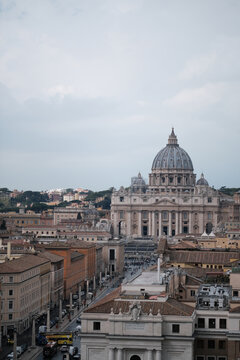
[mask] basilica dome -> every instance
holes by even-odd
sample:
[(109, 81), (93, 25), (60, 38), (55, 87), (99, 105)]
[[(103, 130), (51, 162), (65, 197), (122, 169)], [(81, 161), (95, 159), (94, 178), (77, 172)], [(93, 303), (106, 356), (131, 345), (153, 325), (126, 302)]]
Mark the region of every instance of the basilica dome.
[(203, 173), (202, 172), (201, 177), (197, 182), (197, 185), (205, 186), (209, 186), (208, 182), (207, 181), (204, 177)]
[(159, 152), (156, 156), (153, 161), (152, 168), (152, 170), (164, 169), (175, 170), (173, 169), (180, 170), (188, 170), (193, 171), (193, 165), (191, 159), (185, 150), (182, 149), (178, 144), (177, 138), (174, 132), (173, 128), (172, 131), (169, 137), (167, 146), (166, 147), (159, 151)]

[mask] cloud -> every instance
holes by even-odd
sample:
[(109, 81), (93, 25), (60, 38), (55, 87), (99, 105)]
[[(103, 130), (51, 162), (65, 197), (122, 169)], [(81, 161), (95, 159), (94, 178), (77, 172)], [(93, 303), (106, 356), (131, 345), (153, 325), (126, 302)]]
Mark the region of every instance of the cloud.
[(48, 89), (47, 92), (49, 96), (60, 96), (58, 97), (62, 98), (67, 95), (74, 94), (74, 91), (72, 86), (58, 85), (57, 85)]
[(174, 96), (163, 101), (163, 105), (170, 107), (184, 108), (186, 111), (191, 110), (195, 110), (211, 105), (219, 103), (221, 99), (222, 99), (226, 89), (226, 85), (223, 83), (209, 83), (197, 88), (190, 88), (184, 89), (179, 92)]
[(216, 55), (217, 54), (214, 53), (210, 54), (189, 60), (187, 62), (183, 70), (180, 72), (179, 77), (180, 80), (189, 80), (195, 77), (199, 77), (206, 72), (211, 69), (212, 69), (216, 61)]

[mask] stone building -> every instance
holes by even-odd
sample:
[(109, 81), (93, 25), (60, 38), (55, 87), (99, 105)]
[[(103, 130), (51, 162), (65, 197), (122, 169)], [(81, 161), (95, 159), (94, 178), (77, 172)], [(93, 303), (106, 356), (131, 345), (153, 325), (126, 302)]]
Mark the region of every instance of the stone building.
[(146, 272), (131, 282), (123, 285), (101, 300), (84, 311), (82, 315), (81, 352), (82, 360), (100, 360), (104, 359), (113, 360), (177, 360), (193, 359), (194, 340), (193, 336), (194, 330), (194, 307), (189, 306), (170, 297), (171, 289), (175, 290), (174, 281), (174, 272), (160, 275), (156, 272)]
[(24, 255), (19, 258), (0, 264), (0, 277), (2, 294), (1, 303), (1, 331), (3, 335), (5, 335), (12, 332), (15, 326), (17, 330), (19, 334), (30, 326), (33, 316), (37, 314), (39, 315), (46, 312), (50, 299), (50, 277), (51, 263), (48, 259), (33, 255)]
[(229, 205), (233, 203), (233, 198), (226, 196), (208, 185), (207, 181), (202, 174), (197, 182), (190, 156), (179, 146), (178, 141), (173, 129), (166, 145), (155, 157), (152, 164), (152, 170), (149, 176), (149, 184), (147, 185), (140, 174), (132, 179), (130, 188), (125, 190), (122, 186), (118, 191), (115, 190), (112, 195), (111, 213), (111, 217), (114, 227), (114, 236), (125, 236), (129, 238), (157, 238), (164, 234), (172, 236), (179, 234), (201, 234), (204, 232), (210, 234), (213, 229), (217, 228), (219, 221), (224, 218), (221, 215), (221, 203), (225, 204), (225, 213), (228, 214)]

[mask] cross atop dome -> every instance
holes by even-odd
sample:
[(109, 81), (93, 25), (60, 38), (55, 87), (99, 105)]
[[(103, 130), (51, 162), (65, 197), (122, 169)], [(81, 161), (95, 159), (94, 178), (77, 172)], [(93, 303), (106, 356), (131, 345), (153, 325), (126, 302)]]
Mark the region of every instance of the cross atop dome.
[(172, 127), (172, 131), (170, 135), (169, 134), (168, 144), (171, 145), (178, 145), (178, 143), (177, 136), (176, 136), (174, 131), (174, 127)]

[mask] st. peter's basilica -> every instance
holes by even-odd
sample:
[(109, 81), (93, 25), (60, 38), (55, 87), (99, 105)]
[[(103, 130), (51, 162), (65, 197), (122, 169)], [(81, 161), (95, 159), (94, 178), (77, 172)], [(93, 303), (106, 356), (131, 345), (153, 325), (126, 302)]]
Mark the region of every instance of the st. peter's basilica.
[(112, 195), (111, 216), (114, 228), (114, 237), (125, 236), (128, 238), (158, 238), (162, 235), (195, 234), (210, 233), (216, 230), (226, 211), (226, 202), (230, 204), (232, 201), (223, 194), (211, 187), (209, 185), (203, 174), (196, 182), (192, 161), (186, 151), (179, 146), (177, 137), (173, 128), (166, 146), (158, 152), (153, 161), (148, 186), (144, 181), (140, 173), (131, 179), (131, 186), (127, 189), (121, 187), (118, 191), (114, 190)]

